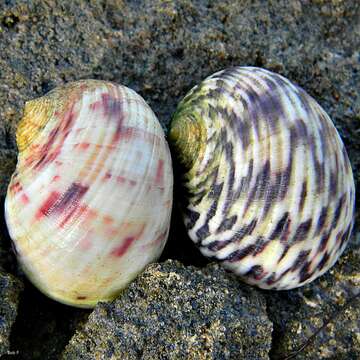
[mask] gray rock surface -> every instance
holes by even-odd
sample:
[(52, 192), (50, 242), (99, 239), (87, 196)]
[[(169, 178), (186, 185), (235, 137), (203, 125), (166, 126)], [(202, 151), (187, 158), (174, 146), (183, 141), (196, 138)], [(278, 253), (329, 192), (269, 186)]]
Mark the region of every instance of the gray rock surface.
[(332, 316), (332, 321), (303, 349), (297, 353), (296, 359), (360, 359), (360, 296), (356, 297), (360, 292), (360, 274), (359, 270), (360, 258), (360, 235), (356, 240), (354, 236), (352, 244), (333, 269), (316, 281), (300, 289), (283, 292), (273, 292), (267, 294), (268, 314), (274, 325), (274, 332), (271, 356), (272, 359), (281, 359), (286, 354), (294, 353)]
[[(98, 78), (122, 83), (139, 92), (150, 103), (165, 129), (177, 104), (190, 88), (215, 71), (234, 65), (252, 65), (264, 67), (280, 73), (300, 85), (322, 105), (334, 121), (346, 145), (353, 166), (358, 194), (360, 189), (360, 51), (360, 2), (355, 0), (284, 0), (276, 1), (254, 0), (225, 1), (202, 0), (137, 1), (113, 0), (70, 1), (54, 0), (7, 0), (0, 2), (0, 196), (4, 195), (16, 158), (15, 132), (25, 101), (42, 95), (54, 87), (68, 81), (86, 78)], [(275, 331), (272, 354), (274, 359), (291, 351), (333, 311), (355, 291), (344, 285), (342, 274), (351, 274), (352, 279), (358, 275), (358, 246), (353, 240), (353, 246), (333, 271), (309, 287), (291, 292), (274, 295), (274, 302), (268, 301), (269, 315), (274, 323)], [(28, 288), (24, 291), (24, 305), (20, 307), (11, 348), (20, 350), (22, 359), (52, 359), (63, 350), (64, 345), (72, 335), (77, 323), (73, 319), (86, 317), (86, 313), (75, 309), (71, 311), (63, 305), (58, 306)], [(333, 332), (326, 330), (308, 351), (308, 358), (342, 358), (348, 350), (350, 355), (357, 354), (358, 323), (350, 319), (358, 315), (358, 303), (343, 312), (336, 324)], [(185, 234), (179, 215), (175, 210), (169, 243), (162, 259), (175, 258), (187, 264), (201, 264), (205, 262)], [(0, 231), (4, 246), (0, 252), (0, 263), (16, 273), (15, 264), (9, 264), (9, 241), (1, 214)], [(360, 212), (357, 210), (357, 230), (360, 223)], [(305, 299), (310, 299), (316, 306), (308, 305)], [(30, 328), (29, 323), (34, 324), (35, 330)], [(357, 208), (360, 204), (358, 195)]]
[(11, 150), (3, 149), (0, 148), (0, 194), (2, 195), (6, 194), (7, 186), (8, 182), (9, 184), (11, 174), (14, 172), (16, 164), (16, 160), (17, 154), (15, 150)]
[(184, 267), (181, 263), (169, 260), (161, 264), (150, 265), (145, 272), (124, 291), (114, 303), (99, 304), (91, 315), (84, 329), (75, 334), (66, 349), (62, 359), (195, 359), (267, 359), (271, 344), (272, 325), (267, 316), (264, 296), (247, 285), (241, 284), (237, 278), (230, 275), (216, 265), (211, 265), (202, 270), (192, 267)]
[(10, 349), (10, 344), (9, 340), (12, 327), (17, 315), (17, 309), (19, 300), (19, 296), (23, 288), (22, 283), (14, 277), (12, 275), (0, 272), (0, 358), (4, 355), (9, 353)]
[(74, 308), (69, 306), (65, 306), (48, 298), (31, 285), (28, 281), (24, 281), (25, 285), (18, 308), (18, 315), (11, 332), (10, 343), (10, 352), (17, 355), (10, 355), (4, 360), (13, 360), (17, 359), (26, 360), (39, 359), (43, 360), (47, 359), (52, 360), (58, 359), (59, 353), (63, 350), (78, 327), (85, 323), (90, 312), (89, 310)]

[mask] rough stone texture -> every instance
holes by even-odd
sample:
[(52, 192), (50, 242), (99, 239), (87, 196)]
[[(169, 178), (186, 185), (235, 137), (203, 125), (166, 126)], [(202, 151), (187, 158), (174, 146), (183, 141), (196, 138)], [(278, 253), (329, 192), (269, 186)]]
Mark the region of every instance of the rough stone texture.
[[(40, 96), (59, 84), (80, 78), (98, 78), (119, 82), (134, 88), (148, 101), (166, 128), (177, 104), (190, 88), (211, 73), (231, 65), (256, 65), (278, 72), (300, 85), (322, 105), (334, 121), (345, 142), (353, 166), (358, 194), (360, 189), (360, 52), (360, 2), (355, 0), (283, 0), (277, 1), (254, 0), (225, 1), (202, 0), (133, 1), (109, 0), (76, 0), (67, 2), (60, 0), (5, 0), (0, 2), (0, 196), (4, 195), (9, 177), (14, 167), (16, 154), (15, 131), (25, 100)], [(37, 338), (37, 332), (27, 328), (28, 308), (21, 305), (15, 332), (12, 337), (13, 347), (22, 349), (22, 356), (33, 359), (55, 358), (76, 325), (66, 327), (62, 323), (70, 323), (73, 317), (82, 316), (82, 312), (69, 311), (63, 306), (56, 307), (51, 300), (38, 301), (31, 290), (25, 290), (24, 303), (34, 304), (31, 321), (36, 322), (36, 329), (42, 331), (43, 337)], [(186, 236), (177, 211), (175, 211), (168, 245), (162, 259), (175, 258), (187, 264), (205, 264), (204, 260)], [(269, 305), (277, 330), (282, 323), (277, 311), (285, 317), (286, 309), (294, 312), (293, 301), (299, 304), (299, 320), (313, 317), (303, 299), (308, 294), (303, 290), (279, 294), (273, 299), (279, 299), (279, 308)], [(314, 295), (319, 304), (314, 309), (318, 315), (334, 309), (332, 287), (343, 286), (340, 277), (329, 274), (325, 278), (331, 286), (321, 288), (320, 300)], [(339, 318), (344, 336), (338, 331), (323, 336), (343, 345), (331, 348), (334, 353), (329, 357), (343, 356), (344, 337), (353, 336), (354, 322)], [(0, 253), (0, 265), (16, 274), (15, 264), (11, 263), (10, 242), (0, 213), (0, 245), (5, 244)], [(355, 260), (358, 253), (351, 250), (346, 256), (351, 260), (344, 265), (345, 256), (333, 274), (356, 274), (358, 267)], [(294, 347), (286, 344), (292, 340), (288, 337), (278, 347), (284, 351)], [(344, 288), (341, 297), (347, 298), (352, 294), (348, 288)], [(346, 311), (356, 315), (357, 304)], [(292, 324), (284, 328), (295, 332)], [(360, 212), (356, 211), (358, 225), (360, 222)], [(318, 290), (322, 279), (313, 286)], [(274, 340), (274, 354), (279, 351)], [(50, 339), (60, 339), (56, 344)], [(357, 208), (360, 204), (358, 195)]]
[(0, 357), (6, 354), (10, 351), (10, 345), (9, 340), (11, 329), (17, 315), (17, 309), (19, 300), (19, 296), (22, 290), (22, 283), (14, 277), (12, 275), (0, 272)]
[(98, 305), (90, 316), (85, 328), (73, 337), (66, 349), (62, 359), (197, 359), (267, 359), (271, 344), (272, 325), (267, 317), (264, 296), (250, 287), (240, 283), (238, 279), (226, 273), (216, 265), (211, 265), (202, 270), (191, 267), (184, 267), (181, 263), (170, 260), (164, 263), (152, 265), (134, 282), (122, 294), (115, 302)]
[(45, 360), (56, 360), (70, 339), (76, 328), (81, 326), (86, 320), (91, 311), (66, 306), (51, 300), (41, 293), (28, 282), (25, 280), (25, 288), (20, 301), (18, 309), (18, 315), (12, 330), (10, 340), (11, 346), (10, 351), (18, 356), (11, 355), (5, 359), (13, 360), (17, 359), (26, 360), (38, 359)]
[[(268, 314), (274, 325), (274, 332), (271, 356), (272, 359), (281, 359), (284, 355), (295, 352), (317, 329), (321, 327), (330, 316), (337, 315), (314, 339), (311, 343), (297, 354), (296, 359), (360, 359), (360, 296), (353, 298), (360, 293), (360, 275), (359, 271), (360, 257), (360, 232), (353, 239), (350, 247), (340, 259), (336, 266), (318, 280), (300, 289), (284, 292), (273, 292), (267, 294)], [(350, 306), (346, 306), (346, 302), (351, 299)]]
[(7, 184), (9, 183), (11, 174), (12, 174), (15, 169), (16, 163), (16, 158), (17, 154), (16, 151), (12, 150), (8, 150), (2, 149), (0, 147), (0, 194), (6, 194)]

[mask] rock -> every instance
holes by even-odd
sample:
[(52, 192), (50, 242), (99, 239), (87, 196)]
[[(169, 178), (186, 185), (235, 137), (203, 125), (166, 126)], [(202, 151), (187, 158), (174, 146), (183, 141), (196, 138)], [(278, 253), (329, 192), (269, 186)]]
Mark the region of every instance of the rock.
[(63, 355), (63, 359), (207, 359), (267, 359), (271, 344), (272, 325), (267, 318), (264, 297), (261, 293), (242, 283), (236, 278), (214, 264), (202, 270), (192, 267), (185, 267), (181, 263), (169, 260), (164, 263), (150, 265), (144, 273), (124, 291), (117, 300), (111, 303), (102, 303), (96, 307), (84, 329), (77, 332), (68, 345)]
[(0, 272), (0, 358), (4, 355), (9, 353), (10, 349), (10, 345), (9, 340), (10, 334), (12, 327), (17, 315), (17, 311), (19, 300), (19, 296), (21, 292), (23, 287), (21, 282), (11, 275), (6, 273)]
[[(274, 340), (271, 353), (273, 359), (283, 359), (285, 355), (296, 351), (318, 329), (323, 326), (325, 321), (337, 313), (337, 315), (309, 344), (297, 354), (296, 359), (360, 359), (360, 296), (355, 297), (360, 291), (360, 275), (359, 271), (360, 257), (360, 237), (354, 237), (351, 244), (339, 261), (329, 272), (312, 283), (300, 289), (284, 292), (273, 292), (267, 296), (268, 314), (274, 325)], [(349, 307), (345, 304), (352, 298)]]
[(0, 149), (0, 196), (5, 195), (7, 190), (7, 186), (10, 180), (10, 178), (15, 169), (16, 163), (16, 159), (17, 153), (13, 150)]
[[(24, 280), (24, 289), (18, 309), (18, 315), (11, 334), (11, 352), (19, 355), (19, 359), (24, 360), (31, 360), (35, 359), (48, 360), (58, 359), (59, 355), (63, 350), (78, 327), (85, 323), (90, 312), (89, 310), (76, 308), (57, 303), (44, 295), (39, 291), (29, 282)], [(9, 360), (13, 360), (15, 357), (9, 357)]]

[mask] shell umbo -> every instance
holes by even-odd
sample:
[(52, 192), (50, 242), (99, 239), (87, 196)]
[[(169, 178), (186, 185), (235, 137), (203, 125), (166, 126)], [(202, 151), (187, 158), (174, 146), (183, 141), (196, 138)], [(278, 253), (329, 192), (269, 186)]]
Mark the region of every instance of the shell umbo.
[(8, 189), (5, 213), (9, 232), (14, 242), (20, 264), (32, 282), (47, 295), (61, 302), (82, 307), (94, 307), (98, 301), (112, 300), (149, 262), (155, 261), (160, 255), (167, 240), (170, 223), (173, 177), (170, 153), (162, 128), (155, 115), (143, 99), (134, 91), (124, 86), (104, 81), (85, 80), (71, 83), (55, 89), (43, 97), (29, 102), (25, 106), (24, 116), (18, 128), (17, 139), (19, 150), (18, 164)]
[(355, 192), (352, 171), (344, 146), (332, 122), (321, 106), (303, 90), (282, 76), (263, 69), (251, 67), (236, 67), (216, 73), (191, 90), (179, 105), (171, 124), (170, 139), (184, 169), (183, 181), (187, 196), (184, 202), (184, 219), (190, 237), (205, 256), (219, 260), (227, 268), (238, 274), (245, 282), (269, 289), (290, 289), (310, 282), (328, 270), (334, 264), (345, 248), (352, 230)]

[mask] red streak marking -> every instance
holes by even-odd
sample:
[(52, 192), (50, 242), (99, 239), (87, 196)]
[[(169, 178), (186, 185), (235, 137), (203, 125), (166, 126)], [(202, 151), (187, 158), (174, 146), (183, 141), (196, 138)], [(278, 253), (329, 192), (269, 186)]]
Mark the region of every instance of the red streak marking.
[[(122, 120), (124, 119), (120, 119), (114, 135), (113, 142), (114, 143), (116, 143), (123, 139), (128, 140), (138, 138), (136, 139), (141, 139), (145, 142), (154, 143), (158, 141), (159, 140), (156, 135), (146, 131), (139, 128), (133, 127), (122, 126)], [(140, 156), (141, 158), (141, 153)]]
[(134, 127), (122, 126), (121, 131), (122, 137), (126, 139), (135, 138), (141, 139), (142, 141), (147, 142), (152, 144), (156, 144), (159, 143), (159, 139), (160, 140), (158, 136), (152, 133), (137, 127)]
[(253, 277), (257, 280), (260, 280), (269, 273), (266, 272), (264, 271), (260, 274)]
[(118, 176), (117, 178), (117, 182), (121, 183), (125, 183), (126, 182), (126, 178), (122, 176)]
[(111, 216), (107, 216), (107, 215), (103, 217), (103, 220), (105, 224), (109, 225), (113, 223), (114, 221), (114, 220)]
[(21, 202), (25, 205), (27, 205), (30, 201), (29, 202), (29, 198), (26, 194), (22, 194), (20, 200), (21, 198)]
[(111, 119), (117, 121), (115, 133), (112, 140), (112, 143), (117, 144), (123, 136), (123, 129), (122, 125), (124, 116), (122, 112), (122, 104), (123, 100), (120, 98), (114, 97), (107, 93), (103, 93), (105, 94), (101, 94), (101, 100), (95, 102), (90, 105), (90, 109), (93, 111), (100, 111), (101, 108), (105, 117)]
[(99, 100), (91, 104), (90, 103), (90, 108), (92, 111), (96, 111), (102, 109), (104, 113), (105, 116), (114, 116), (118, 115), (121, 111), (122, 100), (119, 98), (114, 97), (107, 93), (103, 93), (102, 95), (101, 93), (101, 100)]
[(135, 180), (128, 179), (123, 176), (117, 176), (116, 179), (118, 183), (123, 184), (127, 182), (128, 182), (130, 186), (135, 186), (137, 183), (137, 181)]
[(89, 148), (90, 144), (91, 143), (80, 143), (79, 145), (81, 150), (85, 150)]
[(55, 175), (52, 180), (52, 182), (55, 182), (59, 180), (60, 178), (60, 176), (59, 175)]
[(62, 147), (61, 145), (59, 146), (46, 158), (46, 162), (43, 165), (47, 164), (55, 160), (59, 155), (61, 151), (61, 147)]
[(144, 249), (147, 249), (151, 247), (157, 247), (159, 246), (166, 241), (168, 234), (168, 230), (167, 230), (162, 233), (154, 240), (147, 244), (141, 247)]
[(77, 209), (75, 206), (72, 210), (67, 213), (62, 221), (59, 226), (61, 227), (59, 228), (62, 228), (68, 223), (71, 218), (75, 218), (75, 215), (77, 211)]
[(44, 216), (48, 216), (49, 214), (49, 212), (60, 198), (60, 193), (56, 192), (52, 192), (43, 204), (36, 214), (36, 220), (41, 220)]
[(123, 117), (121, 117), (118, 121), (118, 123), (112, 141), (113, 144), (117, 144), (121, 139), (123, 136), (123, 128), (122, 124), (123, 120)]
[(62, 127), (61, 131), (66, 135), (68, 135), (68, 131), (70, 130), (73, 123), (75, 119), (76, 114), (73, 112), (74, 104), (70, 107), (72, 108), (65, 114), (64, 119), (64, 124)]
[(63, 195), (60, 200), (56, 205), (56, 210), (58, 213), (62, 213), (70, 210), (75, 207), (78, 207), (80, 201), (85, 194), (88, 190), (88, 186), (85, 186), (78, 183), (72, 183), (71, 185), (66, 191)]
[(24, 190), (23, 189), (20, 183), (19, 182), (15, 182), (17, 183), (12, 184), (10, 188), (11, 191), (15, 193), (15, 194), (20, 192)]
[(165, 232), (159, 235), (155, 240), (156, 241), (154, 241), (150, 244), (154, 246), (160, 245), (165, 239), (166, 241), (166, 238), (168, 233), (166, 230)]
[[(35, 158), (38, 159), (35, 165), (35, 169), (40, 169), (52, 162), (58, 157), (60, 153), (64, 143), (69, 133), (74, 122), (75, 118), (77, 114), (73, 112), (74, 104), (73, 104), (68, 112), (64, 116), (60, 121), (60, 126), (54, 129), (50, 133), (49, 138), (47, 143), (40, 147), (36, 154)], [(58, 139), (58, 145), (56, 145), (54, 150), (54, 144)], [(30, 158), (27, 160), (32, 164), (32, 159)], [(58, 116), (62, 116), (59, 113)]]
[(60, 200), (55, 207), (56, 212), (63, 216), (63, 220), (60, 224), (61, 228), (65, 226), (71, 219), (78, 219), (87, 209), (86, 205), (81, 205), (80, 201), (85, 194), (88, 190), (88, 187), (82, 185), (78, 183), (73, 183), (64, 194)]
[(164, 160), (160, 159), (158, 162), (158, 164), (156, 174), (155, 184), (161, 186), (163, 185), (164, 169)]
[(112, 142), (115, 145), (122, 139), (128, 140), (134, 138), (141, 138), (149, 142), (154, 142), (158, 140), (157, 136), (151, 133), (135, 127), (131, 127), (123, 126), (124, 119), (123, 106), (123, 100), (120, 98), (112, 96), (107, 93), (103, 93), (105, 94), (101, 94), (101, 99), (93, 103), (89, 106), (92, 111), (98, 111), (102, 110), (105, 117), (111, 119), (112, 121), (116, 121), (116, 127)]
[(90, 110), (92, 111), (96, 111), (100, 109), (98, 108), (102, 108), (102, 103), (101, 101), (97, 101), (91, 104), (90, 105)]
[(102, 99), (90, 104), (90, 109), (93, 111), (97, 111), (101, 109), (104, 110), (104, 114), (106, 115), (106, 110), (109, 106), (109, 103), (110, 95), (106, 93), (100, 95)]
[(139, 232), (139, 233), (133, 236), (126, 237), (122, 243), (118, 246), (113, 249), (110, 254), (112, 256), (118, 257), (122, 257), (127, 251), (134, 241), (139, 239), (143, 233), (145, 228), (145, 226), (144, 224)]
[(86, 214), (91, 211), (90, 210), (88, 207), (89, 206), (84, 205), (81, 205), (79, 208), (79, 214), (81, 215)]
[(125, 238), (124, 242), (120, 245), (112, 250), (111, 253), (112, 256), (119, 257), (123, 256), (134, 241), (136, 239), (134, 236), (130, 236), (130, 237)]
[(90, 238), (91, 237), (86, 237), (82, 239), (79, 244), (80, 249), (85, 251), (89, 250), (92, 246), (92, 242)]
[(98, 212), (95, 210), (88, 208), (87, 209), (87, 210), (84, 216), (85, 216), (84, 222), (85, 221), (91, 221), (97, 217), (98, 216)]
[(28, 167), (32, 167), (32, 165), (36, 160), (33, 155), (28, 156), (25, 160), (26, 166)]
[(265, 276), (268, 274), (268, 273), (263, 270), (262, 271), (258, 273), (254, 272), (256, 273), (251, 273), (251, 271), (249, 275), (253, 277), (256, 280), (260, 280)]
[(35, 166), (35, 168), (41, 168), (45, 165), (51, 161), (55, 159), (59, 152), (59, 150), (57, 154), (58, 146), (53, 153), (50, 150), (54, 144), (57, 138), (57, 136), (59, 132), (59, 128), (55, 128), (57, 129), (53, 129), (50, 133), (48, 142), (43, 145), (39, 150), (38, 154), (40, 157)]
[(105, 110), (105, 114), (109, 106), (110, 99), (110, 95), (106, 93), (101, 95), (102, 99), (102, 104)]
[(71, 209), (66, 215), (63, 220), (60, 224), (59, 226), (62, 228), (71, 220), (69, 219), (78, 219), (82, 216), (84, 216), (86, 219), (87, 217), (87, 213), (89, 212), (89, 208), (85, 205), (82, 205), (80, 206), (77, 205)]
[(130, 139), (134, 137), (136, 137), (137, 133), (136, 128), (130, 127), (122, 127), (121, 130), (121, 137), (125, 139)]

